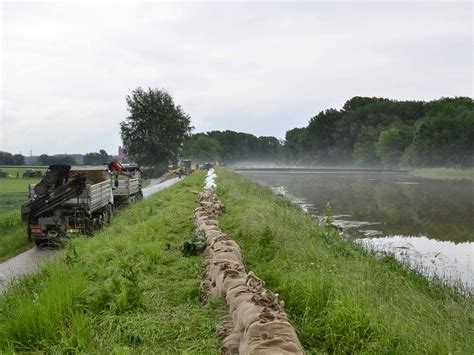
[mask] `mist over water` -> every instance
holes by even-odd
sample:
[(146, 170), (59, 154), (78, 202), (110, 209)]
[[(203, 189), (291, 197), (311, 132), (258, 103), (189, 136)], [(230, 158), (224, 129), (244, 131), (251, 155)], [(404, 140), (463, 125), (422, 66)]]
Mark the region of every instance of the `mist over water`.
[(344, 236), (355, 239), (365, 247), (380, 252), (389, 252), (402, 262), (421, 271), (428, 276), (440, 279), (451, 285), (461, 285), (474, 290), (474, 184), (470, 182), (458, 182), (423, 179), (393, 172), (352, 173), (348, 171), (303, 174), (280, 171), (266, 172), (239, 171), (244, 175), (272, 187), (274, 192), (287, 197), (318, 218), (324, 216), (327, 201), (331, 204), (334, 215), (334, 225), (340, 229)]

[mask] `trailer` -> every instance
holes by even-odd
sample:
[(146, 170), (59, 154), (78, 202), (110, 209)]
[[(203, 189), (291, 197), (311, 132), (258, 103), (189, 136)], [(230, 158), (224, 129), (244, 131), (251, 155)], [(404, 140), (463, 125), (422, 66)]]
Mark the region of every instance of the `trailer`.
[(68, 165), (52, 165), (48, 169), (40, 183), (29, 186), (29, 202), (23, 205), (21, 211), (23, 220), (27, 222), (28, 235), (37, 245), (53, 242), (71, 233), (82, 233), (89, 234), (98, 229), (105, 223), (110, 222), (114, 211), (114, 198), (112, 190), (112, 177), (107, 167), (72, 167)]
[(143, 198), (142, 187), (141, 171), (137, 164), (124, 164), (120, 170), (112, 170), (113, 178), (113, 190), (114, 202), (117, 207), (129, 205), (131, 203)]

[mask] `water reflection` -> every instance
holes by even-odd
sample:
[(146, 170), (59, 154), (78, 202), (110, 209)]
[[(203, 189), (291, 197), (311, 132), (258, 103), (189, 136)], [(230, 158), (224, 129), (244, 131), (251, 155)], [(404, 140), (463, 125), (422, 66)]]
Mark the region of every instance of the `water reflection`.
[(367, 247), (379, 251), (388, 252), (396, 257), (400, 261), (421, 271), (429, 277), (436, 277), (449, 284), (463, 287), (472, 288), (474, 285), (474, 243), (461, 243), (457, 244), (446, 241), (439, 241), (427, 238), (423, 236), (416, 237), (398, 236), (391, 236), (380, 238), (364, 238), (358, 239), (358, 242)]
[(363, 175), (339, 175), (335, 174), (311, 175), (252, 173), (243, 174), (277, 188), (275, 191), (286, 195), (315, 215), (321, 217), (324, 213), (326, 203), (330, 202), (335, 214), (334, 224), (347, 233), (358, 238), (360, 242), (380, 250), (389, 251), (402, 261), (423, 268), (428, 275), (436, 275), (453, 283), (457, 279), (474, 288), (474, 184), (469, 182), (449, 182), (416, 178), (405, 175), (385, 175), (381, 174)]

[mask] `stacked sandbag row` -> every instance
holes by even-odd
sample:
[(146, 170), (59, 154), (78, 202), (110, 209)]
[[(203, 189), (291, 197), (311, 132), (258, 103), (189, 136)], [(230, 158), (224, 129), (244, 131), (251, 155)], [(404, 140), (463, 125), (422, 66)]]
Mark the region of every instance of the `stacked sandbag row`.
[(224, 207), (222, 202), (218, 200), (215, 190), (212, 186), (198, 195), (199, 207), (195, 210), (193, 221), (196, 227), (204, 232), (207, 246), (205, 252), (205, 279), (202, 286), (206, 299), (218, 297), (226, 301), (229, 308), (229, 314), (226, 320), (218, 329), (219, 334), (224, 337), (221, 354), (257, 354), (261, 355), (280, 354), (304, 354), (301, 345), (293, 328), (289, 322), (277, 295), (264, 288), (264, 283), (250, 271), (247, 275), (244, 267), (240, 248), (234, 240), (220, 230), (218, 223), (218, 217)]

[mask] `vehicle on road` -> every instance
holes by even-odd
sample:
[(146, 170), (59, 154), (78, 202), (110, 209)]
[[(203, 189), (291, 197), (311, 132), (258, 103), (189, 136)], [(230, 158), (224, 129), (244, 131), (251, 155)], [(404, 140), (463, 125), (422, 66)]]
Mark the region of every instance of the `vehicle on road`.
[(62, 165), (50, 165), (39, 184), (29, 184), (29, 201), (21, 207), (22, 218), (27, 224), (28, 237), (37, 244), (54, 243), (71, 234), (90, 234), (99, 229), (105, 224), (110, 222), (117, 207), (128, 204), (143, 197), (141, 189), (141, 179), (138, 166), (130, 167), (111, 171), (107, 165), (101, 166), (74, 166)]

